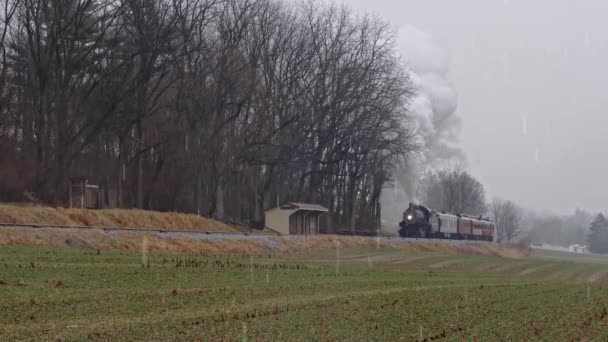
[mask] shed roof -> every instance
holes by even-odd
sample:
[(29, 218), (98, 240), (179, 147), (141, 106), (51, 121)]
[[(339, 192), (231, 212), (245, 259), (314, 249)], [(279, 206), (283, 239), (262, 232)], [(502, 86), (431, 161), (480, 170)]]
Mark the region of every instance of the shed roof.
[(289, 202), (285, 204), (280, 206), (281, 209), (302, 210), (310, 211), (325, 212), (330, 211), (326, 208), (320, 205), (316, 204), (303, 203), (295, 202)]

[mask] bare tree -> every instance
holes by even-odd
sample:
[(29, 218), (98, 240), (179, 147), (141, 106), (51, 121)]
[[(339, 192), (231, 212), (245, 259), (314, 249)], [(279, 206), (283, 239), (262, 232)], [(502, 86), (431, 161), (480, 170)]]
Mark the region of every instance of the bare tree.
[(463, 170), (461, 166), (457, 165), (443, 170), (427, 172), (422, 181), (418, 190), (420, 197), (426, 205), (438, 210), (445, 210), (454, 213), (458, 213), (476, 215), (482, 215), (486, 212), (485, 195), (485, 190), (482, 184), (467, 172)]
[(522, 210), (516, 204), (511, 201), (495, 198), (489, 206), (489, 212), (496, 226), (496, 242), (512, 242), (522, 231), (522, 221), (523, 223)]
[(8, 80), (9, 63), (8, 52), (8, 36), (10, 31), (11, 23), (17, 10), (19, 4), (19, 0), (6, 0), (0, 10), (1, 11), (0, 16), (0, 131), (5, 124), (4, 120), (8, 119), (8, 105), (10, 101), (10, 96), (6, 91)]
[(496, 234), (495, 241), (499, 243), (503, 242), (505, 239), (506, 232), (505, 228), (500, 221), (503, 217), (504, 201), (498, 198), (494, 198), (490, 204), (488, 208), (490, 216), (494, 222), (496, 226)]

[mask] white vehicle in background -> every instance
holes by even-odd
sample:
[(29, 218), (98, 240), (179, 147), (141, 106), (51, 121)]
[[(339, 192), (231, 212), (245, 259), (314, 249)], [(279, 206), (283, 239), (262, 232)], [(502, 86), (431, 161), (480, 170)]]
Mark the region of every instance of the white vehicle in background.
[(574, 253), (578, 253), (585, 254), (589, 253), (588, 248), (587, 246), (583, 245), (574, 244), (569, 246), (568, 251)]
[(535, 243), (530, 245), (531, 248), (534, 249), (550, 251), (561, 252), (572, 253), (585, 254), (589, 254), (588, 246), (583, 245), (573, 244), (568, 247), (556, 246), (545, 244), (541, 244)]

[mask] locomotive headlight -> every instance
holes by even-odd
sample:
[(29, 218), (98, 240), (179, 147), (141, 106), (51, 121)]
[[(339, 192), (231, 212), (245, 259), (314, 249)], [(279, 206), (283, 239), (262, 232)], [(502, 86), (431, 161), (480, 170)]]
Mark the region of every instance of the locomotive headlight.
[(412, 214), (408, 214), (407, 216), (407, 220), (410, 221), (411, 221), (415, 218), (414, 217)]

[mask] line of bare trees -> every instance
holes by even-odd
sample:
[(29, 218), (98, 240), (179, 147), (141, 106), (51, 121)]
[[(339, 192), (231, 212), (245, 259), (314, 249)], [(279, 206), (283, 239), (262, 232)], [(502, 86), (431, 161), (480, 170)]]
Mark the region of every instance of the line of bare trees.
[(6, 0), (3, 5), (0, 26), (0, 200), (22, 200), (34, 197), (48, 203), (65, 203), (67, 179), (82, 176), (116, 193), (117, 206), (181, 211), (262, 221), (264, 209), (285, 201), (306, 201), (324, 204), (331, 210), (331, 226), (349, 228), (375, 223), (380, 215), (379, 198), (393, 164), (415, 148), (406, 106), (413, 90), (395, 49), (393, 29), (373, 16), (356, 16), (345, 7), (326, 5), (313, 1), (242, 0)]
[(485, 189), (482, 183), (475, 178), (460, 165), (453, 165), (441, 169), (429, 171), (424, 174), (417, 190), (418, 196), (426, 205), (437, 210), (443, 210), (453, 213), (460, 213), (474, 215), (482, 215), (486, 214), (487, 210)]
[(523, 233), (524, 219), (524, 211), (512, 201), (495, 198), (487, 205), (484, 186), (460, 165), (454, 165), (441, 169), (427, 172), (423, 177), (418, 190), (418, 195), (426, 205), (437, 210), (444, 210), (448, 212), (481, 216), (489, 215), (496, 225), (496, 242), (512, 242)]

